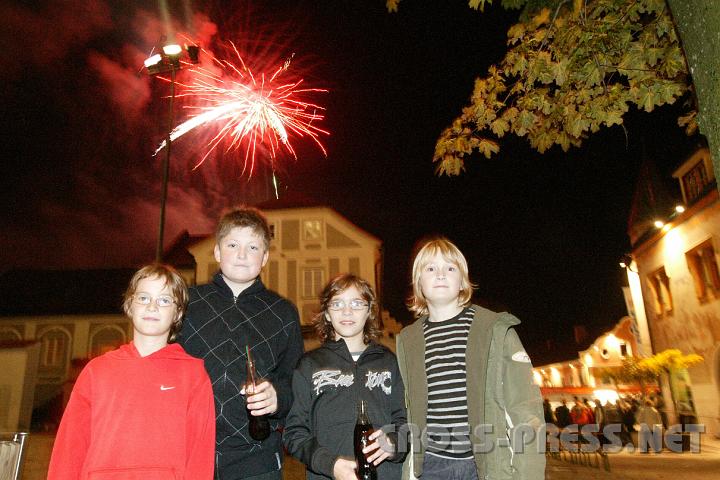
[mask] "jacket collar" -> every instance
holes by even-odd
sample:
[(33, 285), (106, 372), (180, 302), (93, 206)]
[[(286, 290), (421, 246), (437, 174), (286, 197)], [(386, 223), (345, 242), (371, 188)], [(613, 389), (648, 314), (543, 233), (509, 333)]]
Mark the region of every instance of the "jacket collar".
[[(341, 339), (337, 340), (329, 340), (321, 346), (330, 350), (351, 361), (352, 361), (352, 357), (345, 340)], [(384, 347), (383, 347), (375, 342), (371, 341), (363, 352), (361, 356), (366, 356), (369, 354), (382, 353)]]
[[(480, 319), (484, 319), (487, 326), (496, 326), (509, 327), (520, 324), (520, 320), (515, 317), (504, 312), (498, 313), (479, 306), (472, 303), (468, 308), (472, 308), (475, 312), (473, 319), (473, 323)], [(422, 326), (428, 319), (430, 315), (424, 315), (420, 317), (412, 324), (407, 327), (409, 333), (414, 330), (414, 334), (423, 333)]]
[(134, 343), (132, 341), (107, 354), (112, 357), (120, 359), (164, 359), (187, 360), (188, 358), (183, 348), (177, 343), (172, 343), (144, 357), (141, 356)]
[[(234, 294), (223, 278), (222, 274), (219, 270), (213, 277), (212, 282), (213, 284), (224, 297), (234, 298)], [(264, 285), (258, 276), (253, 283), (239, 294), (238, 298), (259, 293), (265, 289)]]

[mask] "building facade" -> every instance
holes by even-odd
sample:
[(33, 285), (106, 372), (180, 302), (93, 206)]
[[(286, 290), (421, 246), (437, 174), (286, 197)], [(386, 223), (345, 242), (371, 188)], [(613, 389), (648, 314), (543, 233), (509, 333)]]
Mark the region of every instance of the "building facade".
[(668, 349), (679, 349), (685, 354), (695, 353), (703, 356), (704, 362), (688, 369), (675, 371), (664, 387), (665, 392), (672, 391), (676, 404), (672, 405), (671, 397), (665, 394), (668, 406), (674, 406), (676, 414), (687, 413), (695, 415), (711, 434), (720, 435), (720, 272), (718, 268), (718, 254), (720, 250), (720, 204), (709, 151), (701, 148), (689, 158), (672, 174), (679, 182), (683, 200), (676, 210), (655, 218), (644, 218), (645, 225), (631, 227), (632, 254), (633, 262), (628, 273), (639, 278), (645, 312), (655, 353)]
[[(30, 428), (33, 403), (37, 379), (39, 348), (39, 343), (30, 341), (0, 342), (0, 363), (3, 367), (0, 371), (0, 432), (7, 432), (26, 431)], [(0, 472), (2, 466), (0, 462)]]
[(619, 394), (628, 393), (637, 393), (640, 389), (635, 385), (616, 385), (606, 378), (603, 373), (606, 369), (620, 368), (626, 358), (637, 354), (638, 344), (632, 327), (633, 317), (627, 316), (621, 319), (613, 329), (601, 335), (585, 350), (578, 352), (577, 358), (546, 365), (538, 366), (533, 369), (534, 381), (539, 386), (544, 397), (556, 403), (564, 399), (570, 400), (574, 396), (597, 399), (603, 402), (615, 402)]
[[(335, 276), (344, 272), (353, 273), (367, 280), (377, 292), (381, 292), (382, 243), (378, 238), (358, 227), (331, 208), (324, 206), (300, 207), (262, 208), (270, 226), (272, 238), (268, 263), (261, 273), (261, 278), (266, 286), (292, 301), (298, 308), (302, 325), (308, 325), (319, 308), (318, 295), (326, 283)], [(213, 253), (215, 242), (213, 235), (201, 237), (194, 237), (191, 244), (185, 247), (195, 260), (194, 277), (190, 282), (199, 284), (207, 282), (219, 268)]]
[[(72, 315), (52, 315), (0, 317), (0, 355), (4, 369), (0, 377), (0, 429), (7, 431), (30, 428), (30, 412), (35, 408), (57, 411), (67, 402), (72, 386), (68, 381), (74, 379), (87, 360), (114, 349), (129, 341), (132, 335), (132, 325), (125, 315), (117, 314), (76, 314)], [(57, 426), (52, 418), (46, 426), (42, 420), (34, 427), (51, 429)], [(28, 384), (32, 384), (32, 391), (28, 392)], [(24, 383), (17, 383), (24, 378)], [(50, 411), (49, 418), (54, 416)]]

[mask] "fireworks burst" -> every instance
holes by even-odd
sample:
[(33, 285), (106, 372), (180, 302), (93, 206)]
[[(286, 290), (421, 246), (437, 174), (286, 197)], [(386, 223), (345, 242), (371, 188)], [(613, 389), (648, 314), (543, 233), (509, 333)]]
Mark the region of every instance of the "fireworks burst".
[[(179, 89), (178, 97), (185, 97), (190, 103), (184, 107), (196, 111), (188, 120), (175, 127), (170, 134), (170, 140), (174, 141), (197, 128), (211, 125), (216, 126), (217, 131), (207, 145), (206, 151), (193, 169), (198, 168), (219, 145), (223, 144), (226, 151), (244, 149), (243, 173), (249, 169), (249, 177), (253, 174), (258, 150), (262, 149), (268, 153), (270, 162), (273, 167), (278, 153), (284, 150), (297, 159), (296, 153), (291, 141), (292, 137), (310, 137), (326, 156), (326, 151), (320, 140), (320, 134), (330, 135), (328, 131), (318, 127), (315, 123), (324, 119), (324, 107), (302, 100), (308, 94), (328, 90), (313, 88), (301, 88), (303, 80), (281, 82), (282, 74), (289, 69), (292, 57), (270, 74), (255, 75), (246, 65), (234, 44), (229, 41), (238, 63), (220, 59), (207, 52), (214, 63), (220, 67), (220, 74), (203, 67), (191, 68), (192, 80), (188, 83), (177, 82)], [(155, 151), (155, 156), (167, 145), (164, 140)]]

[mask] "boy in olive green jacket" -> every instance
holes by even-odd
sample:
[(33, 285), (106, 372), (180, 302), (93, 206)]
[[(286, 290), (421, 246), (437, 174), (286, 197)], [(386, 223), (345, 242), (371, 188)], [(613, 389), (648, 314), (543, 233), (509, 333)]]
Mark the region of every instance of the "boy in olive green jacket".
[(397, 338), (398, 362), (405, 385), (409, 424), (416, 428), (411, 437), (413, 455), (408, 455), (402, 478), (419, 477), (423, 480), (484, 479), (503, 479), (543, 480), (545, 468), (544, 445), (544, 417), (539, 387), (533, 384), (532, 365), (513, 327), (521, 322), (508, 313), (496, 313), (470, 303), (472, 290), (465, 258), (456, 246), (446, 239), (440, 238), (426, 243), (417, 254), (413, 267), (413, 293), (409, 306), (420, 319), (404, 329)]

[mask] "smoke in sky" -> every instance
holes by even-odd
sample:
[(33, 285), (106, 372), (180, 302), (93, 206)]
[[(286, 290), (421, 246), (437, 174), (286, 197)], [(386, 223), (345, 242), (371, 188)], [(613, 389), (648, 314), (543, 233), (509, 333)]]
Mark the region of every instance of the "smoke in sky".
[(0, 31), (0, 40), (4, 46), (3, 77), (14, 77), (30, 69), (46, 70), (57, 68), (73, 51), (85, 47), (95, 36), (112, 29), (111, 11), (108, 5), (102, 1), (73, 1), (51, 0), (32, 6), (28, 6), (4, 2), (0, 3), (0, 16), (3, 20), (3, 27)]
[[(0, 125), (10, 149), (0, 185), (0, 220), (5, 226), (0, 234), (0, 269), (15, 267), (100, 267), (133, 265), (153, 258), (158, 228), (163, 153), (155, 158), (151, 154), (168, 129), (168, 84), (146, 75), (141, 63), (167, 33), (182, 44), (192, 40), (209, 49), (218, 35), (218, 27), (203, 12), (171, 12), (166, 22), (148, 8), (147, 2), (107, 2), (92, 0), (51, 0), (32, 6), (0, 4), (4, 26), (0, 34), (0, 42), (10, 54), (0, 71), (0, 80), (8, 87), (0, 96), (8, 109)], [(184, 229), (194, 233), (210, 232), (219, 213), (230, 204), (262, 202), (272, 194), (269, 177), (262, 171), (251, 182), (240, 176), (238, 165), (209, 162), (193, 172), (190, 167), (197, 162), (198, 146), (189, 141), (173, 149), (166, 218), (165, 245)], [(214, 68), (207, 57), (203, 59), (205, 66)], [(176, 110), (176, 119), (184, 114), (179, 106)]]

